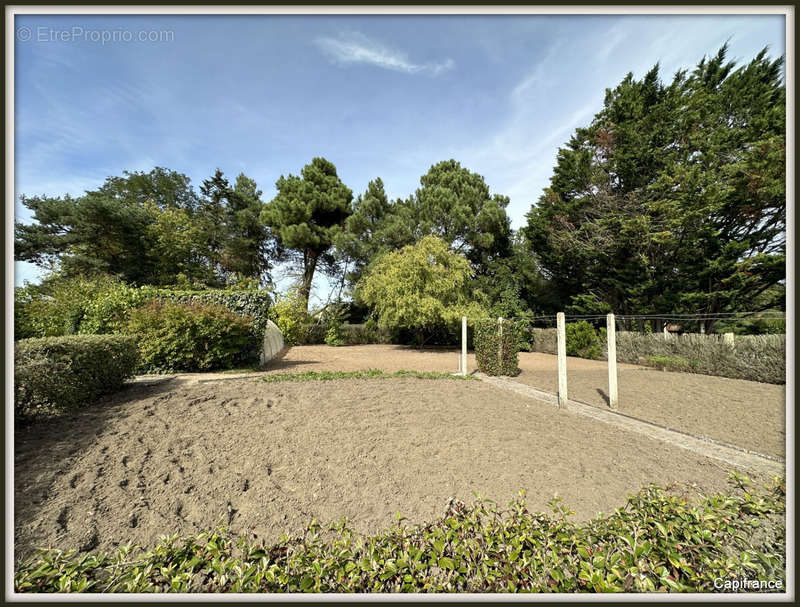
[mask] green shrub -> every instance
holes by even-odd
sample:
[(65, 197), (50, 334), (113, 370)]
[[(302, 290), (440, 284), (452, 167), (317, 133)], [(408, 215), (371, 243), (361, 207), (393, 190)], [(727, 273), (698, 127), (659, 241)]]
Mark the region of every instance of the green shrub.
[(89, 279), (51, 279), (41, 286), (30, 285), (15, 290), (15, 338), (53, 336), (75, 334), (101, 334), (122, 332), (131, 311), (155, 299), (185, 303), (204, 303), (221, 305), (241, 316), (249, 318), (253, 325), (255, 334), (260, 338), (266, 329), (272, 298), (266, 291), (253, 289), (241, 290), (230, 289), (182, 290), (149, 286), (135, 287), (108, 276), (100, 276)]
[(533, 350), (533, 339), (532, 330), (530, 326), (531, 321), (526, 318), (511, 320), (516, 342), (516, 347), (518, 351), (522, 351), (529, 352)]
[(344, 339), (343, 334), (342, 323), (333, 323), (328, 329), (325, 339), (325, 343), (330, 346), (340, 346), (344, 344)]
[(247, 289), (211, 289), (198, 291), (163, 289), (158, 289), (155, 294), (160, 299), (179, 303), (212, 304), (224, 307), (228, 310), (242, 317), (247, 318), (252, 325), (255, 334), (259, 340), (263, 337), (268, 322), (271, 318), (271, 308), (273, 301), (271, 294), (265, 290)]
[[(310, 334), (309, 319), (304, 300), (300, 296), (298, 288), (294, 286), (288, 290), (285, 295), (277, 295), (274, 304), (270, 310), (270, 318), (279, 328), (283, 335), (284, 341), (287, 346), (299, 345), (307, 343)], [(323, 343), (327, 329), (325, 329), (319, 342), (314, 343)]]
[(326, 529), (313, 520), (302, 535), (285, 536), (270, 545), (246, 535), (236, 537), (224, 528), (190, 537), (164, 536), (148, 551), (125, 545), (110, 553), (81, 554), (45, 548), (29, 560), (17, 563), (14, 578), (15, 592), (197, 592), (326, 592), (330, 593), (459, 592), (732, 592), (723, 584), (744, 578), (780, 582), (772, 592), (786, 592), (785, 481), (761, 490), (746, 489), (708, 496), (695, 494), (691, 487), (648, 487), (629, 497), (625, 506), (580, 525), (569, 520), (570, 511), (558, 499), (551, 500), (552, 515), (529, 511), (523, 499), (513, 500), (506, 510), (480, 498), (470, 505), (451, 498), (441, 519), (411, 527), (398, 515), (398, 523), (380, 534), (365, 536), (350, 530), (345, 520)]
[(594, 359), (600, 358), (601, 352), (601, 342), (599, 337), (593, 326), (588, 321), (581, 321), (579, 322), (568, 322), (565, 327), (566, 341), (566, 352), (568, 356), (575, 356), (583, 358)]
[(123, 385), (124, 380), (134, 375), (139, 360), (135, 339), (129, 336), (115, 335), (94, 335), (90, 336), (68, 336), (25, 339), (16, 342), (14, 352), (14, 369), (15, 413), (22, 417), (32, 417), (43, 414), (50, 414), (87, 404), (102, 395), (115, 391)]
[(666, 371), (679, 371), (683, 372), (688, 371), (692, 368), (692, 363), (688, 360), (684, 358), (663, 356), (650, 356), (646, 358), (648, 365), (660, 368)]
[(503, 321), (501, 333), (499, 323), (492, 319), (482, 319), (475, 322), (474, 341), (474, 347), (478, 368), (481, 372), (494, 376), (499, 375), (514, 376), (519, 373), (518, 360), (517, 340), (511, 322)]
[(83, 316), (78, 331), (84, 334), (119, 333), (127, 323), (130, 311), (145, 304), (155, 298), (159, 290), (150, 286), (134, 287), (121, 282), (117, 282), (96, 293), (83, 304)]
[(380, 328), (376, 322), (370, 319), (366, 323), (360, 324), (346, 324), (342, 326), (343, 338), (346, 345), (381, 344), (387, 344), (392, 343), (392, 333), (385, 329)]
[(252, 322), (220, 305), (212, 304), (166, 302), (156, 300), (131, 312), (128, 323), (125, 328), (126, 332), (137, 335), (141, 354), (142, 370), (150, 372), (203, 371), (231, 368), (237, 365), (251, 363), (257, 360), (260, 344), (253, 331)]
[(101, 293), (120, 283), (116, 279), (106, 276), (102, 276), (91, 279), (81, 278), (64, 279), (53, 277), (41, 285), (29, 285), (15, 289), (15, 338), (60, 336), (91, 332), (81, 330), (81, 325), (86, 317), (88, 304)]

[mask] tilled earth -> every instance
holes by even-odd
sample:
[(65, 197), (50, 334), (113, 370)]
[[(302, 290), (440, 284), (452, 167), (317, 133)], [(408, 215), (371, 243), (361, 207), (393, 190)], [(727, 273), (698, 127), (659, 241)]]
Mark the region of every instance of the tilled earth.
[(248, 531), (269, 542), (284, 532), (300, 532), (313, 517), (325, 523), (347, 516), (358, 531), (373, 532), (392, 525), (397, 511), (417, 523), (440, 516), (450, 496), (472, 501), (474, 492), (505, 504), (524, 489), (533, 508), (546, 511), (549, 499), (558, 495), (584, 519), (623, 505), (627, 495), (650, 483), (691, 482), (706, 490), (725, 489), (728, 469), (714, 460), (516, 395), (477, 381), (390, 379), (265, 383), (250, 378), (200, 383), (192, 378), (175, 378), (153, 386), (132, 386), (96, 404), (54, 420), (15, 429), (15, 545), (18, 557), (29, 556), (36, 547), (111, 549), (122, 542), (150, 546), (164, 533), (193, 534), (226, 522), (234, 532)]

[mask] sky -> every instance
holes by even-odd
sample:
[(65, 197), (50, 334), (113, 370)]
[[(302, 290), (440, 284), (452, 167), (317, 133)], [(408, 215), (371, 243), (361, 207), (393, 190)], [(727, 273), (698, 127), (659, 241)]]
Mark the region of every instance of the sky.
[[(728, 42), (730, 59), (745, 63), (766, 45), (773, 58), (785, 54), (784, 16), (547, 16), (543, 15), (363, 16), (210, 16), (16, 16), (15, 21), (15, 219), (29, 223), (31, 214), (19, 203), (20, 195), (78, 196), (101, 185), (106, 177), (161, 166), (187, 174), (196, 188), (219, 167), (231, 180), (242, 171), (258, 182), (266, 202), (275, 195), (274, 183), (281, 175), (296, 174), (314, 157), (322, 156), (335, 163), (341, 180), (358, 195), (374, 177), (382, 177), (390, 199), (409, 196), (432, 164), (452, 158), (484, 177), (492, 192), (511, 197), (507, 211), (515, 229), (525, 224), (525, 215), (549, 183), (558, 148), (601, 109), (606, 88), (616, 86), (629, 71), (639, 78), (657, 62), (666, 81), (680, 68), (690, 68)], [(15, 284), (38, 280), (42, 273), (30, 263), (15, 263)], [(326, 290), (324, 279), (315, 280), (318, 296)]]

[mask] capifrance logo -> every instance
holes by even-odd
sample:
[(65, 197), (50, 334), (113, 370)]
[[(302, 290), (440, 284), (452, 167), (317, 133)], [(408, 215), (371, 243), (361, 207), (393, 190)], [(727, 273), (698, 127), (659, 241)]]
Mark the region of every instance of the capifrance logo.
[(738, 579), (724, 579), (719, 577), (714, 579), (713, 585), (715, 589), (735, 592), (741, 590), (783, 590), (783, 581), (779, 579), (777, 580), (753, 580), (744, 578)]

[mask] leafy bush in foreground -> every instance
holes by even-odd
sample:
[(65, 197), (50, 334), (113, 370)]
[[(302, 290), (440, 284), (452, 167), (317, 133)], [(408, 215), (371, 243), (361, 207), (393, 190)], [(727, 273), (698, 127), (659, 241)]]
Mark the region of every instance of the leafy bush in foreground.
[(17, 566), (14, 584), (16, 592), (621, 592), (702, 592), (725, 591), (724, 582), (743, 578), (780, 581), (781, 587), (772, 591), (785, 591), (785, 483), (777, 480), (771, 488), (752, 492), (741, 478), (740, 489), (730, 494), (689, 497), (688, 487), (647, 487), (629, 498), (625, 506), (582, 525), (568, 521), (569, 510), (553, 499), (553, 516), (530, 512), (522, 499), (514, 500), (505, 511), (482, 499), (469, 506), (452, 498), (442, 519), (426, 525), (406, 526), (398, 515), (398, 522), (384, 534), (365, 537), (350, 530), (345, 520), (325, 530), (313, 521), (302, 536), (284, 537), (270, 546), (242, 536), (238, 539), (224, 529), (187, 538), (164, 537), (149, 551), (121, 546), (115, 554), (82, 554), (47, 549)]
[(251, 321), (232, 312), (223, 306), (212, 304), (183, 304), (156, 300), (131, 312), (125, 331), (138, 336), (143, 370), (151, 372), (200, 371), (229, 368), (239, 364), (258, 360), (258, 349), (260, 345), (254, 333)]
[(136, 341), (133, 337), (120, 335), (76, 335), (68, 336), (25, 339), (15, 342), (14, 367), (15, 415), (29, 417), (44, 414), (49, 414), (87, 404), (102, 395), (113, 392), (121, 387), (125, 379), (133, 376), (139, 360)]

